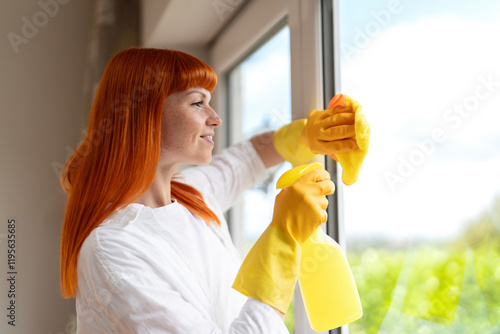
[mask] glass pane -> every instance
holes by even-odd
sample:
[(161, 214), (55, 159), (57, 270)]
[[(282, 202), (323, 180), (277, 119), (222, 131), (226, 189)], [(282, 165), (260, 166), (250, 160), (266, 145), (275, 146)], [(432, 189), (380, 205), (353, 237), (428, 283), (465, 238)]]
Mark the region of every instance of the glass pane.
[(347, 248), (348, 258), (356, 279), (364, 310), (364, 317), (350, 325), (349, 334), (394, 333), (500, 333), (500, 130), (500, 42), (500, 3), (496, 1), (408, 1), (339, 0), (339, 20), (341, 63), (341, 91), (359, 101), (372, 128), (370, 148), (357, 183), (344, 189)]
[[(229, 130), (231, 143), (235, 143), (266, 131), (274, 130), (291, 121), (291, 84), (290, 61), (290, 44), (289, 27), (284, 27), (268, 41), (232, 70), (229, 74)], [(267, 181), (244, 193), (239, 203), (230, 212), (230, 225), (232, 238), (244, 257), (271, 221), (275, 198), (278, 192), (275, 188), (277, 178), (292, 166), (288, 163), (284, 163), (272, 170), (271, 175)], [(287, 326), (293, 334), (293, 304), (286, 317)]]

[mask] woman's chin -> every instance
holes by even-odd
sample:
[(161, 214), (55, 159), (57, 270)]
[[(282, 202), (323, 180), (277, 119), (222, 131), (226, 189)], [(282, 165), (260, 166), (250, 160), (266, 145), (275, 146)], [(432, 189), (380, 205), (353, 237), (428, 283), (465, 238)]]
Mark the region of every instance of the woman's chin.
[(204, 165), (209, 164), (212, 160), (212, 155), (211, 155), (206, 159), (205, 160), (205, 161), (199, 165)]

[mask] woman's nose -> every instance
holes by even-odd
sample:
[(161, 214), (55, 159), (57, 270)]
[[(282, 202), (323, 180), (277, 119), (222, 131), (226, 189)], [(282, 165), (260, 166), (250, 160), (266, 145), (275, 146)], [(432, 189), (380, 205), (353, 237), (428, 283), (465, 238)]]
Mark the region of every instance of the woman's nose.
[(218, 114), (210, 107), (209, 106), (209, 111), (207, 121), (207, 125), (214, 126), (220, 126), (222, 123), (222, 121)]

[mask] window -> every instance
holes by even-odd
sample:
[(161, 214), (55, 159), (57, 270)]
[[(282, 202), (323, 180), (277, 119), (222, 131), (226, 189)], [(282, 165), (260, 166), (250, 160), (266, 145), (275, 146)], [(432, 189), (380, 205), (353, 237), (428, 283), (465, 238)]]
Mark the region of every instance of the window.
[(348, 258), (356, 280), (365, 315), (349, 326), (349, 334), (400, 333), (498, 333), (500, 329), (500, 169), (500, 72), (498, 64), (500, 57), (500, 44), (495, 42), (500, 34), (500, 4), (495, 1), (472, 2), (468, 1), (357, 1), (339, 0), (337, 13), (340, 57), (340, 86), (337, 90), (359, 101), (372, 128), (371, 146), (357, 183), (343, 188), (345, 208), (345, 232)]
[[(229, 107), (230, 113), (227, 117), (229, 122), (230, 144), (237, 143), (243, 140), (248, 139), (259, 133), (276, 129), (291, 122), (290, 44), (289, 39), (289, 27), (285, 26), (264, 44), (229, 72), (228, 84), (229, 92)], [(246, 254), (271, 221), (274, 203), (274, 199), (278, 192), (275, 188), (276, 180), (282, 173), (291, 168), (290, 164), (286, 163), (273, 170), (272, 178), (244, 193), (241, 203), (231, 216), (232, 223), (232, 236), (238, 241), (237, 245), (242, 255)]]
[[(259, 133), (276, 129), (291, 122), (291, 84), (290, 61), (290, 34), (288, 26), (285, 26), (255, 51), (230, 71), (228, 76), (229, 100), (229, 135), (230, 143), (237, 143), (244, 139), (248, 139)], [(241, 200), (230, 212), (230, 217), (229, 221), (232, 238), (244, 257), (269, 224), (272, 218), (274, 204), (274, 200), (279, 191), (275, 189), (276, 182), (280, 175), (291, 168), (291, 164), (285, 162), (271, 171), (271, 175), (266, 181), (243, 193)], [(287, 326), (293, 334), (293, 303), (286, 317)]]

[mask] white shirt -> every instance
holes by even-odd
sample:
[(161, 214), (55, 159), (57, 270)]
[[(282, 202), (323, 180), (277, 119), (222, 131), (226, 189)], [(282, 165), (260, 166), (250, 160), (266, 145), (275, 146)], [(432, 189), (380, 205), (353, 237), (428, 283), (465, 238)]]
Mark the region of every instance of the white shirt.
[(283, 321), (270, 306), (254, 299), (246, 297), (231, 288), (241, 262), (240, 258), (231, 240), (223, 212), (229, 208), (241, 192), (268, 177), (265, 168), (250, 142), (245, 142), (225, 150), (222, 154), (214, 156), (210, 165), (193, 167), (182, 172), (182, 181), (195, 187), (203, 194), (206, 203), (217, 215), (221, 222), (221, 227), (215, 224), (208, 225), (201, 218), (194, 216), (178, 202), (162, 207), (153, 209), (139, 204), (132, 204), (110, 216), (86, 238), (78, 256), (77, 325), (78, 333), (235, 333), (288, 333)]

